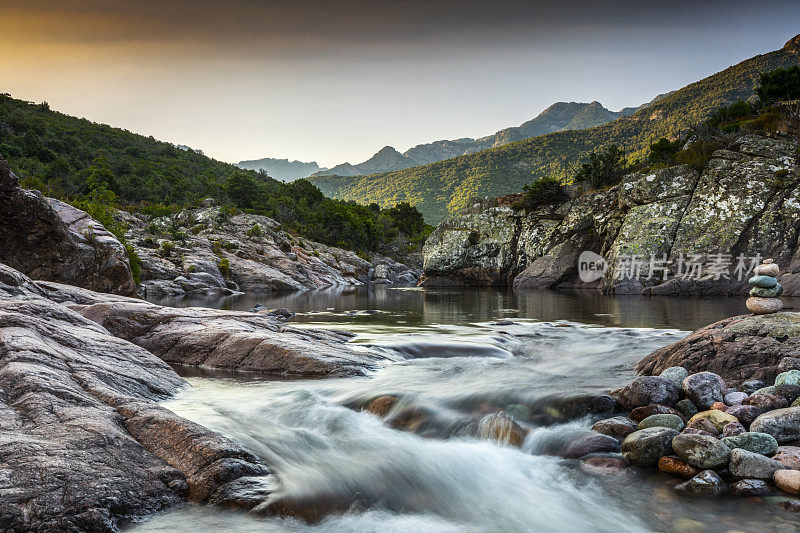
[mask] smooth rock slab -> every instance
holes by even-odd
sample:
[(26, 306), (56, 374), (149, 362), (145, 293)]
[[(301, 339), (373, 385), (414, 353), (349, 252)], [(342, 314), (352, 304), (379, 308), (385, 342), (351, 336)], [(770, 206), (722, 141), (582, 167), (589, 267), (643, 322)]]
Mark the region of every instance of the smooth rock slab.
[(648, 417), (639, 422), (638, 428), (643, 429), (651, 427), (664, 427), (674, 429), (679, 432), (684, 429), (685, 425), (681, 417), (674, 414), (656, 414)]
[(653, 466), (657, 464), (659, 459), (670, 452), (672, 440), (679, 434), (675, 430), (666, 428), (655, 427), (635, 431), (627, 436), (622, 444), (622, 455), (629, 464), (636, 466)]
[(767, 412), (757, 417), (750, 426), (751, 431), (766, 433), (771, 435), (780, 443), (784, 443), (800, 439), (800, 407), (788, 407)]
[(739, 435), (733, 436), (727, 436), (722, 438), (722, 442), (731, 449), (742, 449), (765, 456), (770, 456), (774, 454), (778, 448), (778, 443), (773, 436), (765, 433), (751, 432), (746, 432)]
[(691, 465), (701, 469), (716, 468), (727, 464), (732, 451), (718, 439), (706, 435), (690, 434), (681, 434), (672, 439), (672, 448), (676, 455), (687, 462)]
[(714, 402), (723, 401), (726, 388), (725, 381), (718, 375), (711, 372), (700, 372), (688, 376), (683, 383), (683, 389), (686, 396), (691, 401), (700, 409), (709, 409)]
[(786, 468), (784, 464), (759, 454), (755, 453), (739, 448), (730, 451), (730, 457), (729, 472), (735, 477), (742, 479), (758, 479), (767, 480), (772, 479), (775, 472)]
[(716, 496), (725, 492), (725, 485), (722, 479), (717, 473), (712, 470), (704, 470), (689, 480), (675, 486), (675, 490), (680, 493), (698, 495)]

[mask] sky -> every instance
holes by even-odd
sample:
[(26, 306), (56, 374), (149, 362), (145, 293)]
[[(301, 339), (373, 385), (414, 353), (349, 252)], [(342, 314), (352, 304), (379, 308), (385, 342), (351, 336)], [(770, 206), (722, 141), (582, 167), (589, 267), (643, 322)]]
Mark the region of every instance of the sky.
[(323, 166), (362, 161), (387, 144), (401, 150), (432, 140), (482, 136), (531, 119), (555, 101), (597, 101), (614, 110), (639, 104), (755, 55), (776, 49), (800, 31), (800, 1), (580, 1), (474, 2), (467, 0), (330, 1), (182, 0), (3, 0), (0, 8), (0, 91), (34, 102), (47, 101), (53, 109), (202, 150), (208, 155), (229, 162), (267, 157), (316, 161)]

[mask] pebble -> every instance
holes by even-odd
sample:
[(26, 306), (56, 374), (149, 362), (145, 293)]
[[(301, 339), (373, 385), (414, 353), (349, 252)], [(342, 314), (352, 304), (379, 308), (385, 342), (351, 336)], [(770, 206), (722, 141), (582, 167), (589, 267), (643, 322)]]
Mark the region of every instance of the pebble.
[(792, 369), (781, 373), (776, 377), (774, 385), (776, 386), (783, 385), (800, 385), (800, 370)]
[(722, 436), (725, 437), (731, 437), (743, 434), (747, 431), (742, 424), (738, 422), (731, 422), (725, 425), (723, 429)]
[(753, 297), (764, 298), (776, 298), (783, 293), (783, 286), (778, 282), (775, 287), (768, 288), (754, 287), (749, 291), (749, 295)]
[(778, 367), (778, 371), (782, 373), (791, 370), (800, 370), (800, 358), (794, 357), (785, 357), (780, 360)]
[(683, 430), (685, 426), (683, 419), (679, 416), (674, 414), (655, 414), (648, 417), (639, 422), (638, 429), (643, 429), (651, 427), (664, 427), (674, 429), (677, 431)]
[(675, 405), (680, 398), (680, 389), (670, 380), (656, 376), (640, 376), (630, 384), (619, 391), (619, 399), (623, 409), (627, 410), (652, 404), (661, 404), (669, 406)]
[(783, 469), (784, 470), (778, 470), (774, 473), (773, 480), (774, 483), (779, 489), (796, 494), (800, 493), (800, 471)]
[(748, 283), (756, 287), (765, 288), (770, 288), (774, 287), (778, 284), (776, 277), (764, 275), (758, 275), (751, 277), (748, 281)]
[(777, 450), (778, 444), (773, 436), (765, 433), (751, 432), (746, 432), (739, 435), (723, 437), (722, 442), (732, 449), (741, 449), (767, 456), (772, 456)]
[(738, 496), (761, 496), (767, 494), (769, 489), (767, 485), (763, 480), (753, 479), (743, 479), (731, 484), (730, 489), (731, 494)]
[(687, 462), (675, 456), (662, 456), (658, 462), (658, 468), (662, 471), (674, 475), (688, 479), (698, 474), (701, 470), (691, 465)]
[(737, 418), (742, 424), (747, 425), (751, 424), (762, 412), (759, 408), (749, 405), (736, 405), (728, 408), (727, 413), (728, 414)]
[(673, 408), (659, 404), (651, 404), (646, 406), (638, 407), (632, 410), (629, 416), (633, 421), (640, 422), (650, 416), (658, 414), (672, 414), (680, 416), (680, 412)]
[(728, 407), (725, 403), (720, 401), (721, 402), (715, 402), (711, 405), (710, 409), (713, 410), (726, 411), (727, 407)]
[(637, 466), (652, 466), (656, 465), (661, 457), (668, 454), (671, 450), (672, 440), (679, 434), (676, 430), (658, 427), (653, 427), (635, 431), (627, 436), (622, 444), (622, 454), (625, 460), (632, 465)]
[(780, 272), (777, 264), (773, 262), (768, 264), (762, 264), (755, 267), (754, 272), (755, 276), (767, 276), (777, 278)]
[(740, 448), (736, 448), (730, 452), (730, 462), (729, 467), (731, 475), (737, 478), (744, 479), (762, 479), (767, 480), (772, 478), (775, 472), (786, 468), (784, 464), (757, 453), (751, 452)]
[(728, 393), (724, 397), (724, 402), (729, 406), (733, 406), (742, 404), (743, 400), (747, 398), (748, 394), (743, 392), (736, 391)]
[(663, 378), (668, 379), (674, 383), (678, 388), (682, 388), (683, 381), (688, 377), (689, 373), (685, 368), (677, 366), (673, 367), (670, 367), (661, 372), (659, 376)]
[(712, 470), (704, 470), (689, 480), (675, 486), (675, 490), (680, 493), (700, 495), (707, 495), (712, 496), (724, 493), (725, 489), (725, 485), (722, 479), (717, 473)]
[(607, 435), (616, 439), (621, 440), (638, 429), (638, 424), (633, 420), (627, 417), (622, 416), (618, 416), (612, 418), (601, 420), (594, 424), (591, 429), (596, 432), (602, 434)]
[(699, 427), (692, 424), (696, 421), (701, 420), (705, 420), (711, 423), (718, 433), (722, 432), (724, 426), (729, 423), (739, 421), (736, 417), (726, 412), (714, 409), (701, 412), (695, 415), (690, 419), (689, 424), (690, 427), (698, 427), (698, 429), (709, 430), (704, 427)]
[(779, 446), (772, 458), (780, 462), (791, 469), (800, 470), (800, 447), (794, 446)]
[(705, 435), (713, 437), (718, 438), (717, 434), (707, 431), (691, 427), (687, 427), (681, 432), (684, 434), (688, 434)]
[(623, 459), (615, 457), (589, 457), (581, 461), (581, 470), (591, 474), (599, 475), (620, 474), (627, 473), (627, 462)]
[(619, 450), (620, 442), (616, 439), (607, 435), (596, 433), (591, 433), (571, 441), (564, 446), (560, 452), (559, 455), (565, 458), (572, 459), (580, 458), (590, 453), (607, 452), (613, 452)]
[(800, 385), (776, 385), (774, 388), (774, 394), (781, 397), (785, 398), (790, 404), (796, 400), (800, 395)]
[(769, 393), (755, 393), (744, 400), (743, 405), (751, 405), (759, 408), (763, 412), (784, 408), (788, 406), (788, 402), (785, 398)]
[(724, 382), (720, 376), (711, 372), (701, 372), (691, 375), (686, 378), (683, 383), (683, 389), (686, 396), (689, 399), (700, 409), (706, 410), (715, 402), (723, 400), (726, 387)]
[(748, 394), (751, 394), (767, 385), (762, 380), (754, 379), (750, 379), (742, 382), (739, 388), (744, 392)]
[(699, 410), (690, 399), (683, 399), (678, 402), (675, 407), (678, 412), (688, 420), (693, 416), (699, 412)]
[(693, 466), (704, 469), (721, 467), (727, 464), (731, 454), (731, 450), (717, 438), (705, 435), (691, 434), (680, 434), (673, 439), (672, 444), (672, 448), (676, 455)]
[(766, 412), (757, 417), (750, 426), (751, 431), (763, 432), (771, 435), (780, 443), (786, 443), (795, 440), (800, 439), (800, 407), (789, 407)]
[(770, 386), (763, 387), (751, 393), (751, 395), (766, 394), (774, 394), (775, 389), (774, 385)]
[(752, 312), (757, 315), (770, 314), (778, 312), (783, 308), (783, 304), (782, 300), (775, 298), (764, 298), (752, 296), (746, 300), (746, 307)]

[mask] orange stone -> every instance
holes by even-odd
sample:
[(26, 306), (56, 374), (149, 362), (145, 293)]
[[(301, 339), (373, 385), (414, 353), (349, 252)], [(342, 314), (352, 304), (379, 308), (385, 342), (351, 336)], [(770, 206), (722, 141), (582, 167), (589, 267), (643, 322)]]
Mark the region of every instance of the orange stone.
[(662, 456), (658, 462), (658, 468), (662, 471), (674, 475), (688, 479), (693, 477), (702, 471), (679, 458), (674, 456)]

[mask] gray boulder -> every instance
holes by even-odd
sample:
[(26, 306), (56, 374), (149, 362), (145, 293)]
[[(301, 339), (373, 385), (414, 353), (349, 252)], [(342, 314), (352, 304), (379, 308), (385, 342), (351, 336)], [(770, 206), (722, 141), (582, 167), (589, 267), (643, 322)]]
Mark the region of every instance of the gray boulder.
[(726, 388), (725, 384), (720, 376), (711, 372), (701, 372), (687, 376), (683, 382), (683, 390), (687, 398), (693, 402), (700, 410), (706, 410), (710, 408), (713, 403), (723, 401)]
[(750, 430), (756, 432), (766, 433), (774, 437), (780, 444), (789, 442), (800, 439), (800, 407), (788, 407), (767, 412), (757, 417), (750, 426)]
[(723, 480), (717, 473), (712, 470), (704, 470), (689, 480), (675, 486), (675, 490), (681, 493), (695, 495), (716, 496), (725, 492), (725, 485)]
[(676, 430), (667, 428), (655, 427), (635, 431), (627, 436), (622, 444), (622, 455), (629, 464), (636, 466), (652, 466), (656, 465), (661, 457), (670, 453), (672, 440), (679, 434)]
[(700, 434), (687, 434), (683, 433), (675, 437), (672, 442), (672, 448), (677, 456), (684, 460), (693, 466), (704, 469), (711, 468), (717, 468), (724, 465), (728, 462), (731, 452), (731, 450), (718, 439), (711, 436)]
[(627, 386), (617, 392), (618, 399), (623, 409), (627, 410), (652, 404), (662, 404), (668, 406), (674, 406), (680, 398), (680, 389), (671, 381), (664, 378), (653, 376), (642, 376), (637, 378)]
[(752, 452), (739, 448), (737, 448), (731, 451), (730, 456), (729, 470), (733, 476), (742, 479), (754, 479), (771, 480), (776, 471), (786, 469), (784, 464), (757, 453)]

